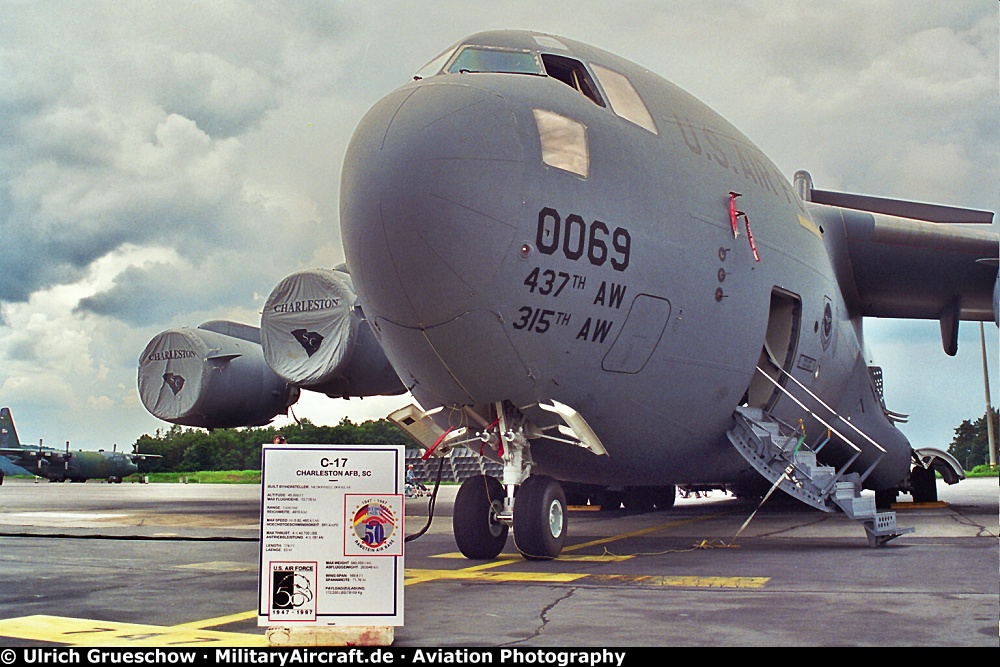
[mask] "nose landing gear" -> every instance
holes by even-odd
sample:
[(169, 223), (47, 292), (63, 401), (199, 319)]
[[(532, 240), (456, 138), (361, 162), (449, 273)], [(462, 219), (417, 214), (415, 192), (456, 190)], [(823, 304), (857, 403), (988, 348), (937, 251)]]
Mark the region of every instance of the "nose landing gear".
[(529, 560), (549, 560), (557, 557), (563, 548), (567, 532), (566, 500), (561, 484), (553, 478), (541, 475), (528, 477), (517, 487), (513, 512), (505, 512), (504, 486), (494, 477), (479, 475), (468, 479), (463, 483), (456, 497), (453, 518), (453, 529), (458, 548), (465, 557), (472, 559), (492, 559), (499, 555), (505, 546), (510, 528), (513, 527), (515, 544), (522, 556)]
[(453, 526), (457, 545), (465, 557), (473, 559), (490, 559), (499, 555), (505, 544), (509, 529), (513, 528), (516, 547), (525, 559), (546, 560), (556, 558), (562, 550), (567, 535), (567, 518), (565, 494), (560, 483), (551, 477), (539, 475), (531, 476), (530, 446), (525, 433), (523, 417), (506, 415), (501, 403), (496, 407), (501, 415), (491, 427), (498, 426), (496, 431), (487, 430), (481, 437), (485, 446), (493, 447), (500, 455), (504, 463), (503, 482), (483, 474), (464, 481), (456, 497), (453, 518)]

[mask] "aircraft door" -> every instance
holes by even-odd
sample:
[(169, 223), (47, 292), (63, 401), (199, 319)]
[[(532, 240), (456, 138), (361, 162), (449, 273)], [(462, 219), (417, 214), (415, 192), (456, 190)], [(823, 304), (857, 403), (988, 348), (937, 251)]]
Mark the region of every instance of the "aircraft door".
[[(778, 287), (772, 289), (765, 342), (756, 365), (782, 386), (786, 385), (787, 379), (781, 371), (791, 372), (796, 353), (801, 321), (801, 301), (798, 295)], [(778, 399), (780, 391), (774, 384), (756, 370), (747, 392), (747, 406), (770, 410)], [(779, 369), (775, 362), (781, 365)]]

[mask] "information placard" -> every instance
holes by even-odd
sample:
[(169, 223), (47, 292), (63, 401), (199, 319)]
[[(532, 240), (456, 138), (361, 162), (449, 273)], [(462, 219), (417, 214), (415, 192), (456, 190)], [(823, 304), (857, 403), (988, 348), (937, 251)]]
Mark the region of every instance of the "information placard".
[(267, 444), (263, 446), (258, 626), (390, 626), (403, 624), (404, 446), (314, 445)]

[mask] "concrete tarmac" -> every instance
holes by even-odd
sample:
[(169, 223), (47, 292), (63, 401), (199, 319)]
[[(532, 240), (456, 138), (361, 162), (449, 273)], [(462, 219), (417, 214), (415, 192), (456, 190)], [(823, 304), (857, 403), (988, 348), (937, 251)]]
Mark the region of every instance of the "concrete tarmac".
[[(869, 548), (863, 527), (841, 514), (826, 514), (775, 495), (762, 506), (716, 492), (708, 499), (679, 499), (672, 510), (642, 514), (577, 508), (569, 511), (568, 544), (556, 561), (526, 561), (517, 554), (512, 536), (500, 558), (491, 562), (465, 560), (457, 552), (450, 524), (456, 486), (440, 487), (433, 520), (423, 536), (406, 544), (405, 625), (394, 628), (395, 647), (884, 646), (998, 646), (1000, 635), (998, 479), (969, 479), (952, 487), (938, 480), (939, 504), (914, 506), (905, 495), (896, 506), (898, 525), (917, 529), (878, 548)], [(182, 484), (56, 484), (8, 479), (0, 487), (0, 646), (266, 646), (264, 628), (257, 627), (260, 487)], [(405, 532), (412, 535), (427, 525), (428, 499), (407, 500)]]

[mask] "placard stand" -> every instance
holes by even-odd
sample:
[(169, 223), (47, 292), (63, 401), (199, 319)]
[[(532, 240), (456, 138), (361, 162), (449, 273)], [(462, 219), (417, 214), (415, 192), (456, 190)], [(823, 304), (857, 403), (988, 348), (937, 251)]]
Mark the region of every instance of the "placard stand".
[(310, 445), (275, 443), (262, 447), (262, 501), (259, 576), (258, 626), (266, 626), (267, 646), (389, 646), (394, 639), (394, 626), (403, 624), (404, 466), (404, 446)]

